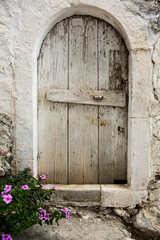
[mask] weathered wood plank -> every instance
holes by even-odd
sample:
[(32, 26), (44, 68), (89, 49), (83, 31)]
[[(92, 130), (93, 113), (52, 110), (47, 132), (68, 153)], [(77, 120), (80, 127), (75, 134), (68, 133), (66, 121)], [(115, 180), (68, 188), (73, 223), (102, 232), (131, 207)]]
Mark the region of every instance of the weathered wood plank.
[(47, 183), (67, 183), (67, 110), (67, 104), (54, 103), (46, 101), (45, 94), (49, 88), (68, 88), (68, 19), (57, 24), (48, 34), (42, 45), (41, 51), (38, 62), (38, 99), (39, 103), (38, 110), (38, 132), (39, 150), (38, 148), (39, 156), (39, 168), (38, 173), (43, 173), (47, 175)]
[(109, 62), (108, 60), (109, 64), (109, 89), (112, 90), (120, 90), (122, 88), (121, 83), (121, 68), (120, 55), (120, 51), (118, 50), (110, 50), (109, 53)]
[(124, 109), (118, 108), (116, 114), (115, 113), (115, 118), (117, 122), (117, 125), (115, 125), (117, 128), (115, 145), (115, 149), (114, 149), (116, 157), (115, 164), (115, 174), (114, 178), (116, 181), (119, 180), (127, 180), (127, 130), (128, 132), (127, 125), (127, 113), (126, 109)]
[[(126, 136), (127, 128), (126, 124), (127, 120), (127, 106), (123, 108), (115, 107), (99, 107), (99, 183), (114, 183), (114, 180), (126, 180), (126, 169), (127, 163), (126, 150), (127, 140)], [(124, 91), (124, 86), (122, 86), (122, 76), (125, 76), (124, 70), (121, 66), (127, 59), (122, 62), (122, 55), (127, 51), (123, 49), (124, 43), (119, 35), (115, 29), (108, 25), (103, 21), (99, 21), (98, 36), (98, 45), (99, 67), (99, 89), (108, 89), (117, 91), (122, 90)], [(127, 95), (128, 88), (125, 89)], [(123, 130), (123, 133), (119, 131), (119, 130)], [(126, 69), (127, 67), (126, 63), (125, 65)], [(126, 75), (125, 80), (127, 81)]]
[[(120, 63), (121, 61), (121, 87), (120, 89), (126, 92), (127, 99), (126, 97), (127, 102), (126, 106), (123, 110), (122, 112), (122, 109), (119, 109), (121, 112), (120, 118), (122, 122), (120, 122), (120, 126), (122, 126), (122, 131), (119, 131), (119, 143), (117, 147), (117, 152), (120, 152), (119, 159), (117, 159), (115, 167), (115, 180), (126, 180), (127, 178), (127, 157), (128, 137), (128, 52), (126, 47), (124, 43), (121, 46)], [(122, 168), (122, 170), (120, 171), (118, 170)]]
[[(115, 126), (116, 131), (115, 140), (115, 146), (114, 150), (115, 154), (115, 168), (114, 179), (117, 180), (126, 180), (127, 178), (127, 114), (128, 112), (127, 105), (124, 109), (116, 108), (116, 112), (114, 114), (114, 118), (117, 119)], [(123, 50), (122, 52), (122, 43), (119, 47), (119, 50), (110, 50), (109, 55), (109, 89), (120, 90), (124, 90), (124, 88), (127, 92), (127, 89), (125, 89), (125, 85), (123, 83), (123, 78), (126, 73), (126, 70), (121, 67), (121, 65), (126, 64), (123, 62), (128, 60), (126, 59), (122, 60), (124, 52)]]
[(51, 89), (47, 92), (46, 96), (46, 100), (55, 102), (68, 103), (84, 104), (93, 105), (106, 106), (125, 107), (126, 103), (126, 96), (125, 92), (121, 91), (107, 91), (89, 90), (77, 90), (55, 89)]
[(123, 44), (125, 43), (122, 43), (121, 38), (117, 31), (109, 24), (107, 23), (102, 20), (98, 20), (98, 58), (99, 66), (98, 64), (99, 73), (99, 77), (100, 89), (105, 89), (105, 90), (109, 89), (109, 58), (110, 50), (119, 50), (121, 42), (123, 47)]
[(111, 108), (113, 107), (108, 108), (104, 107), (100, 107), (99, 112), (99, 183), (105, 183), (109, 184), (114, 183), (115, 158), (116, 156), (115, 157), (116, 130), (115, 123), (116, 125), (115, 113), (117, 113), (117, 109)]
[[(98, 183), (98, 115), (98, 108), (95, 106), (78, 105), (74, 104), (70, 104), (69, 113), (69, 137), (70, 141), (69, 148), (69, 183)], [(89, 17), (75, 17), (70, 19), (70, 23), (69, 28), (70, 28), (69, 55), (69, 89), (80, 89), (82, 90), (97, 89), (97, 24), (97, 20), (93, 18)]]

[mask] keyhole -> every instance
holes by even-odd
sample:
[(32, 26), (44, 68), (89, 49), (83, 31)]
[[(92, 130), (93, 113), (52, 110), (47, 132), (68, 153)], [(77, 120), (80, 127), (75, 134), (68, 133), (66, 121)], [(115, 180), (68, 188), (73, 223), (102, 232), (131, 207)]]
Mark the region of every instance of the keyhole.
[(124, 133), (125, 129), (125, 128), (118, 126), (118, 132), (123, 133)]

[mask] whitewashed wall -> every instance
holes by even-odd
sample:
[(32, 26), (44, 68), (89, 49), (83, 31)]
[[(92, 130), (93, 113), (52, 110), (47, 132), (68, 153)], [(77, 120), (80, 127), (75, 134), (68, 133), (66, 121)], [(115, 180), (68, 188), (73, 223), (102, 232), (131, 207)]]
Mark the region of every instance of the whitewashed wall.
[[(37, 146), (37, 59), (40, 47), (45, 36), (54, 24), (58, 21), (74, 14), (86, 14), (101, 18), (112, 24), (120, 33), (123, 37), (130, 52), (130, 96), (132, 101), (130, 101), (129, 123), (131, 128), (140, 130), (141, 139), (138, 133), (129, 133), (129, 157), (137, 156), (143, 161), (141, 166), (135, 165), (136, 161), (129, 162), (128, 173), (134, 168), (138, 171), (142, 168), (146, 168), (146, 174), (144, 170), (144, 183), (149, 176), (151, 180), (156, 176), (160, 175), (160, 74), (160, 26), (159, 5), (158, 1), (153, 1), (137, 0), (133, 1), (127, 0), (33, 0), (6, 0), (0, 2), (0, 97), (0, 113), (2, 117), (10, 121), (9, 126), (13, 129), (7, 137), (8, 128), (6, 128), (4, 121), (0, 121), (0, 146), (5, 150), (12, 151), (14, 158), (12, 162), (12, 169), (20, 169), (24, 167), (28, 164), (36, 170)], [(0, 168), (3, 176), (5, 171), (9, 171), (9, 166), (1, 162)], [(134, 181), (135, 174), (130, 182)], [(11, 148), (13, 141), (13, 150)], [(133, 150), (135, 144), (135, 149)]]

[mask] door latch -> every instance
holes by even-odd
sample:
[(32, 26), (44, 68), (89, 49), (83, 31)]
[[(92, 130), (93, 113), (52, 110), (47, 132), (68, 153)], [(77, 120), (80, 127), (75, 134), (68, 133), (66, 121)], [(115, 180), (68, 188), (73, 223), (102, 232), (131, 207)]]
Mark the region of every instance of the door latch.
[(103, 96), (93, 95), (91, 95), (90, 98), (94, 100), (102, 100), (103, 98)]

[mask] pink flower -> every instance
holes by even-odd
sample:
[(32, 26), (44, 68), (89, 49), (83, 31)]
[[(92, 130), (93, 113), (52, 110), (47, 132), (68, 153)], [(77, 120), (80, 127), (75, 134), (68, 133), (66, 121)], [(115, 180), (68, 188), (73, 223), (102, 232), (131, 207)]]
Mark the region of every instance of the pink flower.
[(40, 184), (42, 188), (44, 187), (43, 184)]
[(41, 211), (42, 213), (46, 213), (46, 210), (42, 209)]
[(6, 192), (10, 192), (11, 194), (11, 187), (13, 186), (9, 185), (6, 185), (4, 189)]
[(39, 209), (41, 213), (46, 213), (46, 210), (42, 209), (42, 207), (39, 207), (41, 208), (37, 208)]
[(7, 192), (6, 191), (2, 191), (4, 192), (1, 192), (1, 196), (4, 197), (5, 196)]
[(70, 214), (68, 211), (68, 209), (61, 209), (62, 212), (65, 212), (67, 220), (69, 218)]
[(61, 209), (61, 211), (66, 212), (68, 212), (68, 209)]
[(41, 214), (39, 214), (39, 219), (42, 220), (43, 219), (43, 215)]
[(12, 240), (12, 236), (11, 238), (10, 234), (2, 234), (2, 240)]
[(31, 166), (27, 165), (26, 164), (26, 168), (29, 168)]
[(0, 154), (2, 154), (2, 151), (0, 151)]
[(40, 177), (42, 179), (46, 179), (46, 177), (43, 173)]
[(34, 175), (36, 173), (31, 172), (28, 174)]
[(49, 214), (47, 213), (44, 214), (44, 219), (47, 220), (49, 219)]
[(55, 186), (51, 186), (52, 189), (56, 189), (56, 187)]
[(66, 217), (68, 220), (70, 216), (70, 212), (66, 212)]
[(3, 199), (7, 204), (11, 202), (12, 201), (12, 197), (9, 193), (7, 196), (6, 194), (3, 198)]
[(24, 191), (25, 190), (29, 189), (28, 185), (25, 185), (21, 187)]

